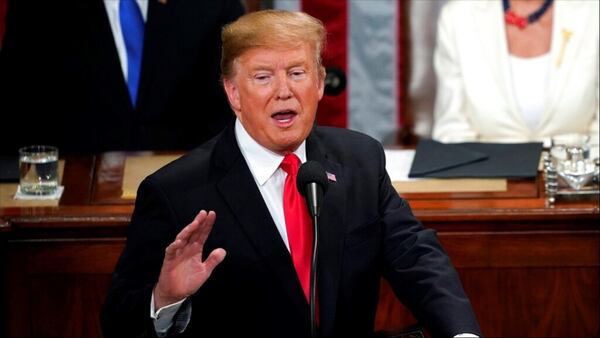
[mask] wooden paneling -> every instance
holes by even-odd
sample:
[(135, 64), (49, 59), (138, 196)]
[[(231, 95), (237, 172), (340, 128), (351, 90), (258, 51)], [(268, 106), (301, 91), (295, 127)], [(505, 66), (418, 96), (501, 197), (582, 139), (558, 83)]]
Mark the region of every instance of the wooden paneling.
[[(461, 276), (465, 291), (469, 296), (480, 322), (484, 336), (501, 337), (590, 337), (599, 335), (600, 301), (600, 250), (600, 231), (585, 231), (536, 231), (496, 233), (492, 232), (473, 233), (440, 233), (440, 239)], [(393, 330), (416, 321), (395, 298), (387, 282), (383, 282), (376, 323), (378, 329)]]
[[(460, 271), (463, 282), (468, 293), (474, 293), (479, 288), (477, 296), (472, 298), (473, 306), (479, 317), (483, 332), (492, 336), (515, 337), (586, 337), (597, 336), (600, 314), (598, 306), (598, 268), (560, 268), (513, 268), (491, 269), (468, 269)], [(471, 291), (473, 285), (479, 286)], [(480, 290), (483, 286), (487, 290)]]
[(7, 276), (5, 314), (8, 337), (100, 337), (99, 313), (108, 289), (111, 274), (124, 245), (123, 239), (80, 239), (78, 240), (58, 240), (12, 241), (7, 244), (7, 262), (6, 266)]
[(59, 275), (36, 275), (28, 279), (28, 285), (31, 296), (31, 301), (29, 321), (31, 329), (31, 337), (101, 337), (101, 332), (98, 314), (104, 301), (110, 280), (110, 274), (93, 274), (81, 275), (77, 274)]
[(456, 268), (504, 268), (521, 267), (525, 268), (562, 267), (597, 267), (600, 263), (598, 248), (600, 248), (600, 231), (530, 231), (518, 232), (514, 231), (497, 233), (492, 232), (472, 233), (439, 233), (440, 240), (452, 259)]
[[(485, 269), (458, 269), (465, 291), (469, 296), (480, 323), (484, 336), (495, 337), (597, 337), (599, 333), (598, 318), (600, 318), (599, 297), (599, 268), (517, 268)], [(404, 306), (396, 300), (390, 286), (383, 280), (376, 322), (376, 328), (383, 330), (394, 330), (416, 322)]]

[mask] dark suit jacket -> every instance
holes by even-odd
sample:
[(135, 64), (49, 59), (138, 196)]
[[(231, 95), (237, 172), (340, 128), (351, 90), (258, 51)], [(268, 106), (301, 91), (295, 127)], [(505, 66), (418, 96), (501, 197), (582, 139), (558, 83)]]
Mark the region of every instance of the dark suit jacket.
[[(217, 219), (204, 251), (204, 256), (217, 247), (225, 248), (227, 256), (204, 285), (191, 297), (193, 317), (184, 335), (202, 337), (310, 337), (309, 306), (305, 300), (290, 257), (236, 142), (233, 125), (216, 138), (145, 179), (139, 189), (126, 247), (117, 266), (102, 317), (105, 336), (134, 336), (153, 331), (149, 310), (152, 289), (158, 278), (165, 248), (183, 226), (187, 225), (201, 209), (215, 210)], [(455, 271), (432, 230), (426, 230), (414, 217), (406, 201), (400, 198), (392, 186), (385, 169), (382, 145), (367, 136), (343, 129), (315, 127), (307, 140), (307, 159), (320, 162), (326, 170), (336, 176), (325, 196), (319, 228), (320, 252), (318, 263), (318, 295), (322, 337), (367, 337), (372, 333), (381, 275), (389, 280), (397, 295), (433, 333), (445, 336), (463, 332), (479, 333), (477, 321)]]
[(220, 83), (221, 27), (244, 13), (240, 0), (170, 0), (164, 5), (155, 0), (149, 1), (140, 84), (137, 104), (134, 108), (130, 100), (103, 0), (63, 0), (57, 1), (11, 0), (8, 8), (6, 33), (0, 56), (0, 109), (4, 128), (11, 128), (16, 138), (0, 134), (0, 153), (16, 154), (18, 146), (37, 143), (57, 145), (63, 153), (148, 149), (192, 149), (219, 133), (233, 117)]

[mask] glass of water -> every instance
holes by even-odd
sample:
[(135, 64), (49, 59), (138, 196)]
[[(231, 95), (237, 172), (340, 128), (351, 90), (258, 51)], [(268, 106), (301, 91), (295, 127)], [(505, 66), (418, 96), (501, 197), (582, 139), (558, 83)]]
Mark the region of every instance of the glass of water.
[(44, 145), (33, 145), (19, 149), (20, 190), (22, 194), (31, 195), (50, 195), (55, 193), (58, 187), (58, 150), (56, 147)]

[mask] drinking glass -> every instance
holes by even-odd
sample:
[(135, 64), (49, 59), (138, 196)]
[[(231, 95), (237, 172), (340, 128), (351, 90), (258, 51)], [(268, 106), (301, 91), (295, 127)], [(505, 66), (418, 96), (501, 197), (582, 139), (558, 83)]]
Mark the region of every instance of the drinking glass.
[(50, 195), (55, 193), (58, 187), (58, 148), (46, 145), (33, 145), (19, 149), (20, 190), (22, 194), (29, 195)]

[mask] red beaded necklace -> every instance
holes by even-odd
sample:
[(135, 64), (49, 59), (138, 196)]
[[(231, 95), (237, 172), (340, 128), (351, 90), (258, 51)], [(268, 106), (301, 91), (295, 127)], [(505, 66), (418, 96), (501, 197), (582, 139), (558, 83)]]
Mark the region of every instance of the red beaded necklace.
[(535, 22), (545, 13), (550, 6), (554, 0), (546, 0), (539, 9), (534, 12), (526, 17), (518, 15), (510, 9), (510, 4), (509, 0), (503, 0), (504, 17), (507, 24), (514, 25), (522, 29)]

